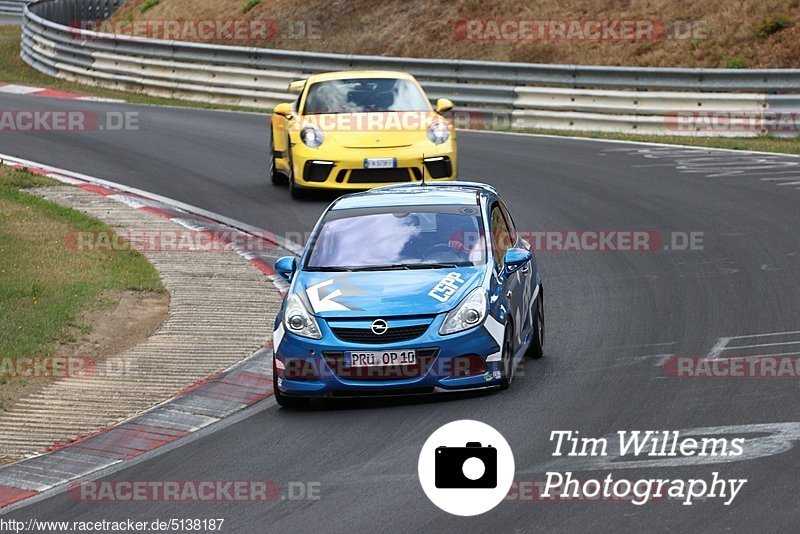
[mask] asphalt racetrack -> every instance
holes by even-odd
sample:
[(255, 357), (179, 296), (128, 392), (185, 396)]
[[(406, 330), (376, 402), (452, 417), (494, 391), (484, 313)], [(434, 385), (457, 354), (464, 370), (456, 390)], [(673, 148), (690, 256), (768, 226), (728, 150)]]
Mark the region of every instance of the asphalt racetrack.
[[(426, 399), (322, 403), (301, 411), (279, 409), (270, 398), (254, 415), (221, 430), (109, 476), (113, 480), (269, 480), (319, 483), (320, 499), (257, 503), (76, 502), (64, 492), (7, 515), (17, 519), (61, 520), (225, 518), (224, 532), (604, 532), (645, 528), (649, 531), (737, 531), (790, 532), (800, 524), (797, 496), (800, 453), (793, 440), (799, 438), (798, 379), (688, 378), (671, 377), (663, 365), (670, 355), (727, 357), (800, 352), (800, 238), (800, 162), (799, 158), (544, 137), (465, 132), (459, 134), (460, 179), (491, 182), (505, 198), (520, 231), (650, 231), (664, 239), (656, 250), (632, 252), (543, 251), (538, 253), (547, 299), (547, 341), (544, 359), (526, 362), (510, 390), (497, 394)], [(138, 113), (138, 130), (123, 131), (0, 133), (0, 152), (103, 178), (170, 197), (292, 238), (309, 231), (330, 198), (293, 202), (286, 187), (272, 187), (266, 177), (267, 117), (262, 115), (2, 95), (2, 109), (60, 109)], [(714, 498), (684, 506), (679, 500), (664, 499), (639, 506), (626, 502), (507, 501), (480, 517), (464, 518), (444, 514), (425, 497), (417, 478), (417, 455), (428, 436), (441, 425), (461, 418), (490, 423), (505, 436), (514, 451), (517, 481), (540, 481), (554, 465), (578, 478), (710, 478), (713, 471), (723, 477), (749, 480), (729, 507)], [(552, 430), (578, 430), (582, 436), (601, 437), (622, 430), (679, 430), (701, 434), (776, 438), (755, 444), (736, 461), (709, 464), (651, 459), (631, 467), (598, 458), (553, 458)], [(701, 235), (693, 250), (671, 250), (673, 235)]]

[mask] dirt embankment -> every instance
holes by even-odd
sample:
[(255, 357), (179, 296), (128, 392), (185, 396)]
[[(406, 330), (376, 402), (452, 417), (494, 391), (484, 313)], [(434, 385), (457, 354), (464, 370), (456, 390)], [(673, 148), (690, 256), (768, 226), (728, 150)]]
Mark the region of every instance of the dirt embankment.
[(800, 0), (707, 0), (703, 2), (656, 0), (543, 0), (522, 5), (516, 0), (461, 0), (438, 2), (431, 0), (309, 0), (303, 3), (290, 0), (133, 0), (126, 3), (115, 16), (114, 22), (151, 21), (139, 30), (153, 34), (163, 31), (160, 22), (178, 22), (177, 31), (189, 39), (213, 26), (199, 26), (200, 22), (215, 21), (215, 28), (225, 32), (223, 21), (267, 21), (267, 39), (263, 38), (264, 26), (225, 36), (213, 30), (198, 40), (214, 35), (221, 38), (209, 40), (231, 44), (339, 53), (551, 63), (667, 67), (787, 68), (800, 66)]

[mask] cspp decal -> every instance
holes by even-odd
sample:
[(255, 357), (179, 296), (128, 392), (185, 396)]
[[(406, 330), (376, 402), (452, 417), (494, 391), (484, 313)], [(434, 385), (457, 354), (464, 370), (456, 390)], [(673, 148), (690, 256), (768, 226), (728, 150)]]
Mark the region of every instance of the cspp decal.
[(448, 274), (428, 292), (428, 296), (432, 297), (442, 302), (447, 302), (465, 282), (458, 272), (452, 272)]

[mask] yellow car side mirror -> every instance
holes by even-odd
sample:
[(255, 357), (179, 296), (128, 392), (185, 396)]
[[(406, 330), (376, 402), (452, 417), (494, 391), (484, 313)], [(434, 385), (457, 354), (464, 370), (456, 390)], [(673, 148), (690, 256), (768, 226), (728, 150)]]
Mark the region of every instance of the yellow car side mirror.
[(445, 98), (441, 98), (437, 100), (436, 107), (436, 113), (442, 113), (448, 111), (454, 108), (454, 103), (450, 100)]
[(289, 84), (288, 89), (291, 92), (299, 92), (304, 88), (306, 81), (307, 80), (296, 80), (298, 81), (293, 81)]
[(274, 111), (275, 114), (286, 118), (291, 119), (293, 114), (292, 105), (288, 103), (282, 103), (275, 106)]

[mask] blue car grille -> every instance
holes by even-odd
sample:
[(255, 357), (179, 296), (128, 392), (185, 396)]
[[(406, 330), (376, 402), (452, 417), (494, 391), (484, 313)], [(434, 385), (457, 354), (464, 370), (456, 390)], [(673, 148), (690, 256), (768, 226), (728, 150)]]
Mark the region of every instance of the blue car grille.
[(438, 348), (429, 348), (416, 350), (417, 364), (375, 367), (350, 367), (346, 365), (343, 351), (324, 351), (323, 356), (329, 368), (342, 379), (353, 380), (377, 381), (384, 380), (398, 380), (419, 378), (427, 374), (438, 353)]
[(370, 328), (344, 328), (332, 327), (332, 331), (337, 338), (343, 341), (364, 344), (386, 344), (406, 341), (415, 339), (423, 335), (428, 328), (428, 324), (399, 327), (390, 327), (386, 332), (381, 335), (374, 334)]
[(415, 395), (430, 395), (434, 391), (433, 387), (425, 387), (423, 388), (394, 388), (387, 390), (368, 390), (358, 389), (336, 390), (331, 390), (331, 396), (335, 398), (350, 398), (359, 397), (364, 398), (404, 396)]

